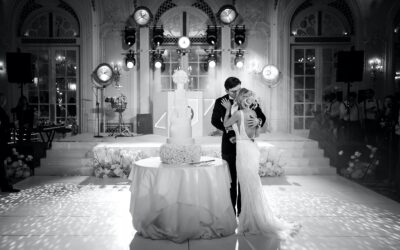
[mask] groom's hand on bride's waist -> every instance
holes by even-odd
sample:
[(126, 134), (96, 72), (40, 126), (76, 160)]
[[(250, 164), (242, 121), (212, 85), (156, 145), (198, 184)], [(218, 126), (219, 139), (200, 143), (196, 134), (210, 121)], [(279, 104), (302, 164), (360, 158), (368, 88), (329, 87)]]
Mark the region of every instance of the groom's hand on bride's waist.
[(250, 115), (250, 117), (247, 123), (248, 126), (251, 127), (260, 127), (262, 122), (262, 120), (252, 115)]

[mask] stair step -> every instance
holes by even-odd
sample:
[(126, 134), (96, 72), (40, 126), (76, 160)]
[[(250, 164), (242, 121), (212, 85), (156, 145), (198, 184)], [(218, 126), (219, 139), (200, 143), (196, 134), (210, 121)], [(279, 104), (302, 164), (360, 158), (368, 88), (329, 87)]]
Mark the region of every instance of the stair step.
[(40, 168), (52, 167), (63, 166), (68, 166), (68, 168), (78, 168), (86, 165), (90, 162), (90, 158), (72, 157), (61, 157), (57, 158), (49, 158), (41, 159), (41, 166)]
[(284, 166), (285, 174), (286, 175), (336, 175), (336, 169), (332, 167), (327, 166), (327, 167), (316, 168), (310, 167), (302, 167), (298, 166), (294, 167)]
[(39, 168), (35, 169), (35, 175), (40, 176), (93, 176), (93, 171), (94, 171), (92, 167), (69, 168), (69, 166), (53, 166), (51, 167)]

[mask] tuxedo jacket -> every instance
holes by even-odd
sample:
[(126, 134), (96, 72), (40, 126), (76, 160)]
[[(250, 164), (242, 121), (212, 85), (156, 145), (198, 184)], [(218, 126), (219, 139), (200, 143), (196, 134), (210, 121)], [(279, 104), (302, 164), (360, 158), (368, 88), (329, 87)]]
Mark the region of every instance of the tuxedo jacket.
[[(213, 110), (212, 115), (211, 121), (212, 125), (223, 132), (222, 138), (221, 151), (222, 154), (235, 155), (236, 153), (236, 145), (235, 143), (231, 143), (229, 139), (232, 137), (235, 137), (235, 131), (231, 130), (227, 132), (223, 124), (223, 122), (226, 110), (224, 106), (222, 106), (221, 102), (223, 98), (229, 99), (229, 95), (228, 94), (226, 95), (221, 97), (217, 99), (216, 99)], [(254, 110), (256, 113), (258, 119), (259, 117), (262, 121), (261, 126), (263, 126), (266, 120), (266, 118), (261, 109), (258, 105)]]

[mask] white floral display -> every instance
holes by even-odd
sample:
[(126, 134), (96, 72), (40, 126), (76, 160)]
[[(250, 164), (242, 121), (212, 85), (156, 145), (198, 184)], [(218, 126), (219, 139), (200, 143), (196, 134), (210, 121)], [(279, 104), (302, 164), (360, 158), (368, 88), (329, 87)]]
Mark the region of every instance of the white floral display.
[(149, 157), (143, 151), (136, 149), (132, 149), (110, 148), (105, 147), (97, 151), (93, 152), (93, 157), (89, 163), (90, 166), (94, 168), (94, 175), (99, 178), (118, 177), (127, 178), (135, 161)]
[(183, 70), (179, 69), (177, 70), (175, 70), (173, 75), (172, 76), (173, 82), (177, 84), (187, 84), (189, 81), (189, 77), (187, 73)]
[(187, 163), (196, 162), (200, 161), (201, 155), (201, 146), (196, 144), (184, 145), (170, 144), (166, 143), (168, 144), (163, 144), (160, 148), (160, 158), (163, 163), (170, 164), (174, 164)]
[[(356, 150), (350, 157), (347, 168), (342, 168), (340, 172), (344, 176), (353, 179), (360, 179), (364, 178), (369, 175), (372, 175), (376, 170), (379, 164), (379, 160), (377, 156), (377, 152), (378, 148), (371, 145), (366, 145), (369, 151), (368, 157), (366, 156), (362, 157), (362, 153)], [(343, 149), (337, 153), (340, 155), (344, 154)]]
[(4, 161), (5, 170), (8, 177), (14, 179), (26, 178), (30, 176), (31, 175), (31, 171), (30, 167), (33, 162), (33, 157), (32, 155), (28, 155), (26, 156), (17, 152), (16, 148), (12, 148), (11, 156), (7, 157)]
[(260, 149), (260, 160), (259, 175), (260, 177), (264, 177), (269, 176), (267, 177), (279, 176), (283, 175), (285, 172), (283, 167), (284, 165), (285, 164), (281, 162), (281, 153), (277, 151), (272, 149), (271, 149), (264, 148)]

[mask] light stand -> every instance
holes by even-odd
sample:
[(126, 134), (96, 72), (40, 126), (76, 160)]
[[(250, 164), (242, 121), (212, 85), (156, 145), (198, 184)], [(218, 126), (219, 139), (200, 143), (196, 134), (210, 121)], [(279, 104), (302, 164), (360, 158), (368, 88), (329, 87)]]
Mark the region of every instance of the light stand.
[(97, 119), (98, 127), (97, 131), (97, 135), (94, 135), (94, 138), (103, 138), (102, 134), (101, 136), (100, 133), (100, 105), (98, 95), (99, 95), (98, 90), (99, 92), (99, 88), (96, 88), (96, 107)]

